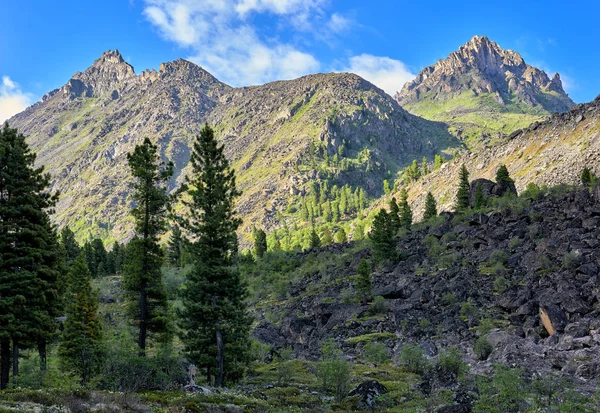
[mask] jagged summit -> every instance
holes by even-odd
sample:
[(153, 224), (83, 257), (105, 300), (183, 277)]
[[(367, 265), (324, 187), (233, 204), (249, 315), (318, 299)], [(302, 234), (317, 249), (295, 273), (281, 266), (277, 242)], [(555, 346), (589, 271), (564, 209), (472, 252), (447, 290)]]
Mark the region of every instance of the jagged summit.
[[(396, 96), (400, 104), (404, 105), (417, 103), (424, 100), (449, 100), (465, 92), (471, 92), (476, 96), (489, 93), (497, 104), (505, 106), (511, 104), (523, 105), (550, 113), (567, 111), (574, 103), (564, 91), (559, 75), (555, 74), (552, 79), (543, 71), (525, 63), (520, 54), (511, 50), (504, 50), (496, 43), (484, 36), (474, 36), (471, 40), (444, 59), (422, 70), (413, 81), (406, 84)], [(526, 108), (520, 107), (521, 112), (527, 112)]]

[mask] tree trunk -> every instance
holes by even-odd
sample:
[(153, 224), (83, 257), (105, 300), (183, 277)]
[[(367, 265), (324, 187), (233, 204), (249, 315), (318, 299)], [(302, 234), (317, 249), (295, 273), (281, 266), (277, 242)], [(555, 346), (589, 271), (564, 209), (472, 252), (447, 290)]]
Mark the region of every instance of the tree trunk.
[(223, 387), (224, 367), (224, 347), (222, 333), (221, 329), (217, 328), (216, 332), (217, 348), (217, 361), (218, 375), (215, 381), (215, 387)]
[(12, 362), (13, 378), (18, 376), (19, 374), (19, 352), (18, 341), (17, 341), (13, 339), (12, 360)]
[(148, 318), (147, 295), (147, 287), (145, 281), (142, 285), (140, 293), (140, 327), (138, 339), (138, 345), (140, 349), (139, 353), (141, 357), (146, 355), (146, 346), (147, 332)]
[(10, 364), (10, 341), (7, 339), (3, 339), (0, 343), (0, 390), (3, 390), (7, 388), (9, 382)]
[(40, 367), (42, 372), (45, 372), (47, 369), (47, 356), (46, 341), (47, 340), (43, 339), (38, 342), (38, 351), (40, 359)]

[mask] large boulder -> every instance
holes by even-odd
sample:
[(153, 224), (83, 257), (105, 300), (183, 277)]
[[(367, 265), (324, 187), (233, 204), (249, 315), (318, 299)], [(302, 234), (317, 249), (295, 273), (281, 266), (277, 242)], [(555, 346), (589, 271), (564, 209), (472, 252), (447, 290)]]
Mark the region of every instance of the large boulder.
[(375, 380), (370, 380), (363, 383), (349, 392), (349, 396), (359, 396), (359, 400), (357, 404), (357, 408), (364, 410), (374, 410), (377, 406), (377, 398), (382, 395), (388, 392), (386, 387)]
[(475, 201), (475, 196), (476, 190), (478, 185), (480, 185), (484, 197), (487, 199), (495, 197), (501, 197), (509, 193), (517, 195), (517, 191), (514, 182), (505, 182), (505, 181), (497, 183), (487, 179), (480, 178), (475, 180), (471, 181), (470, 186), (470, 196), (469, 200), (471, 207), (474, 207)]

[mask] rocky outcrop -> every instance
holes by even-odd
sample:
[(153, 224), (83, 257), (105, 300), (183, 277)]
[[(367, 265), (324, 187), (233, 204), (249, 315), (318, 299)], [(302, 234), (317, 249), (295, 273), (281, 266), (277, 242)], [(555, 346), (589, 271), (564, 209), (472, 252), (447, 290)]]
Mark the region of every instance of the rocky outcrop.
[[(598, 289), (600, 261), (600, 199), (582, 189), (527, 200), (516, 198), (498, 210), (471, 214), (465, 217), (448, 213), (443, 223), (410, 231), (397, 240), (402, 259), (373, 273), (373, 295), (383, 294), (385, 304), (376, 317), (370, 307), (357, 302), (337, 303), (340, 295), (354, 289), (352, 278), (364, 253), (356, 254), (348, 267), (330, 269), (336, 273), (320, 275), (330, 281), (312, 294), (305, 294), (306, 290), (322, 282), (318, 275), (301, 281), (291, 289), (293, 299), (272, 305), (269, 311), (283, 315), (279, 330), (287, 345), (293, 347), (298, 355), (310, 359), (318, 358), (319, 343), (333, 337), (350, 357), (360, 357), (365, 343), (374, 340), (384, 344), (395, 358), (406, 343), (420, 345), (428, 356), (434, 358), (439, 351), (451, 347), (459, 347), (476, 374), (488, 374), (495, 363), (522, 367), (531, 374), (544, 375), (551, 370), (580, 381), (600, 379), (600, 293)], [(482, 334), (493, 348), (485, 361), (474, 355), (474, 344)]]
[(510, 181), (511, 182), (502, 181), (504, 182), (494, 182), (490, 180), (480, 178), (470, 182), (470, 199), (469, 199), (471, 207), (475, 207), (475, 200), (477, 189), (480, 186), (482, 194), (485, 199), (496, 198), (509, 194), (517, 195), (517, 191), (514, 182)]
[(511, 103), (521, 103), (527, 106), (540, 108), (548, 113), (565, 112), (574, 104), (564, 91), (559, 75), (555, 74), (551, 80), (544, 71), (526, 64), (518, 52), (503, 49), (496, 43), (483, 36), (476, 36), (445, 59), (422, 70), (413, 81), (406, 84), (396, 96), (397, 101), (402, 105), (428, 100), (449, 100), (466, 91), (473, 92), (475, 96), (482, 94), (491, 94), (496, 103), (501, 106)]

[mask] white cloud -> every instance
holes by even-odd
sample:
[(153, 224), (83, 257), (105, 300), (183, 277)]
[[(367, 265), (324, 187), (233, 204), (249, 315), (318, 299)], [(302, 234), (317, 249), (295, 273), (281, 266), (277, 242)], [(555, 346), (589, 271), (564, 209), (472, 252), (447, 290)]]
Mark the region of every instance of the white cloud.
[(318, 71), (321, 65), (313, 55), (299, 49), (295, 44), (278, 40), (274, 31), (266, 35), (255, 28), (248, 20), (250, 14), (269, 13), (275, 16), (283, 27), (291, 25), (296, 31), (307, 31), (312, 25), (313, 20), (320, 19), (323, 12), (322, 5), (328, 0), (205, 0), (201, 2), (194, 0), (145, 0), (146, 4), (144, 15), (159, 31), (163, 37), (191, 50), (189, 59), (203, 67), (221, 80), (236, 86), (258, 84), (280, 79), (289, 79)]
[(331, 17), (328, 23), (328, 28), (334, 33), (341, 33), (349, 30), (352, 25), (352, 21), (338, 13), (334, 13)]
[(361, 54), (363, 55), (354, 56), (349, 59), (349, 65), (342, 71), (352, 72), (364, 78), (379, 87), (392, 96), (403, 87), (404, 84), (414, 79), (416, 75), (412, 73), (408, 67), (403, 62), (386, 57), (375, 56), (368, 54)]
[(31, 95), (22, 91), (17, 83), (16, 83), (8, 76), (2, 76), (2, 81), (0, 84), (0, 124), (14, 115), (22, 111), (34, 102)]

